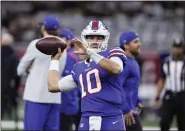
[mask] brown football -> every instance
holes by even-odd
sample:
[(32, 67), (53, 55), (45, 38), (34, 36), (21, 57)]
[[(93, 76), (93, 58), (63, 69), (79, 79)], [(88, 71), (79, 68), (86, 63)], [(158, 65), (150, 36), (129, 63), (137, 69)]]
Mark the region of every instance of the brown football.
[(36, 48), (41, 52), (47, 55), (56, 55), (58, 51), (58, 48), (61, 48), (62, 51), (65, 50), (66, 46), (67, 46), (64, 40), (58, 37), (54, 36), (46, 36), (48, 37), (44, 37), (39, 40), (36, 44)]

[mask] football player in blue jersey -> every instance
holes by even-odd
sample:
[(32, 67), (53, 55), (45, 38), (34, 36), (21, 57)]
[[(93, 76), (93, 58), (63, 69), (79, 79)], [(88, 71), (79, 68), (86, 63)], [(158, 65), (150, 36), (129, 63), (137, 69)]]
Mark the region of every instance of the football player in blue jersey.
[(78, 39), (73, 39), (73, 42), (81, 49), (75, 52), (75, 53), (87, 56), (85, 60), (78, 63), (74, 65), (73, 69), (70, 75), (67, 76), (60, 79), (59, 74), (59, 64), (58, 59), (61, 57), (62, 53), (60, 49), (58, 49), (58, 54), (52, 57), (50, 68), (48, 74), (48, 90), (51, 92), (63, 92), (77, 88), (77, 87), (81, 89), (81, 108), (82, 114), (81, 121), (79, 126), (79, 130), (126, 130), (123, 119), (122, 110), (122, 97), (121, 93), (122, 89), (122, 74), (126, 57), (123, 50), (119, 48), (115, 48), (108, 50), (107, 45), (109, 38), (109, 32), (104, 24), (100, 21), (91, 21), (85, 28), (82, 32), (81, 36), (82, 38), (82, 42)]
[(124, 100), (123, 107), (123, 113), (125, 117), (125, 119), (126, 127), (127, 131), (142, 131), (142, 128), (139, 115), (140, 111), (140, 109), (144, 106), (142, 106), (140, 98), (138, 97), (138, 93), (140, 82), (140, 69), (138, 64), (135, 58), (140, 54), (140, 52), (141, 42), (139, 37), (135, 32), (131, 31), (125, 31), (127, 32), (123, 32), (120, 37), (120, 48), (121, 48), (125, 51), (127, 58), (123, 73), (123, 82), (124, 80), (123, 87), (123, 97), (126, 102)]

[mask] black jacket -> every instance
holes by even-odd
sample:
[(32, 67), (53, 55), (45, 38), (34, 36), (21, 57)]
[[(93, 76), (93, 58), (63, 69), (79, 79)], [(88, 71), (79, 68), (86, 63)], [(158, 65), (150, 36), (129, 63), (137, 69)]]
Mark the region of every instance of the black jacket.
[[(13, 96), (17, 94), (17, 90), (19, 86), (20, 82), (20, 78), (17, 74), (17, 67), (19, 62), (18, 58), (15, 53), (15, 51), (11, 48), (13, 47), (4, 45), (2, 46), (1, 47), (1, 87), (2, 95), (6, 94), (13, 95)], [(10, 84), (11, 80), (14, 80), (15, 84), (14, 88), (13, 86), (12, 88)]]

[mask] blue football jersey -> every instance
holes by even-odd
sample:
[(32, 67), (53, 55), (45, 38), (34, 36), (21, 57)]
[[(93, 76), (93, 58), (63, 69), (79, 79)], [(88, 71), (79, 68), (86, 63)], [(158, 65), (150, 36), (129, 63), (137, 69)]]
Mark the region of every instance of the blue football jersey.
[(132, 58), (127, 56), (127, 59), (125, 67), (123, 73), (123, 87), (122, 85), (123, 89), (123, 96), (126, 101), (126, 104), (124, 100), (123, 102), (123, 106), (122, 104), (123, 112), (124, 114), (131, 110), (132, 108), (132, 110), (136, 110), (138, 108), (136, 108), (139, 101), (141, 102), (141, 100), (139, 100), (138, 93), (140, 82), (140, 69), (138, 64), (136, 60), (134, 59), (136, 58)]
[[(122, 73), (117, 75), (112, 74), (106, 71), (93, 61), (91, 61), (88, 63), (85, 61), (81, 61), (74, 65), (72, 72), (73, 79), (81, 90), (81, 105), (82, 115), (85, 116), (110, 116), (115, 115), (122, 114), (121, 108), (122, 100), (121, 94), (122, 82)], [(115, 49), (111, 49), (101, 52), (102, 53), (98, 53), (106, 58), (117, 57), (119, 57), (123, 61), (123, 65), (126, 60), (126, 57), (123, 51), (119, 48), (113, 48)]]

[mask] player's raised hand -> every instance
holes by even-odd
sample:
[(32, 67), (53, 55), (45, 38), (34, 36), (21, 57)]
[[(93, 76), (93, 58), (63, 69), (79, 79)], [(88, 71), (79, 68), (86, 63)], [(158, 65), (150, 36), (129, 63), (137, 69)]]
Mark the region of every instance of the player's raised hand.
[(53, 55), (51, 59), (54, 60), (59, 60), (62, 55), (62, 52), (60, 48), (58, 48), (58, 52), (54, 57)]
[(86, 54), (86, 49), (87, 49), (84, 43), (78, 39), (76, 38), (75, 38), (71, 41), (79, 47), (79, 49), (73, 53), (77, 54), (84, 55)]

